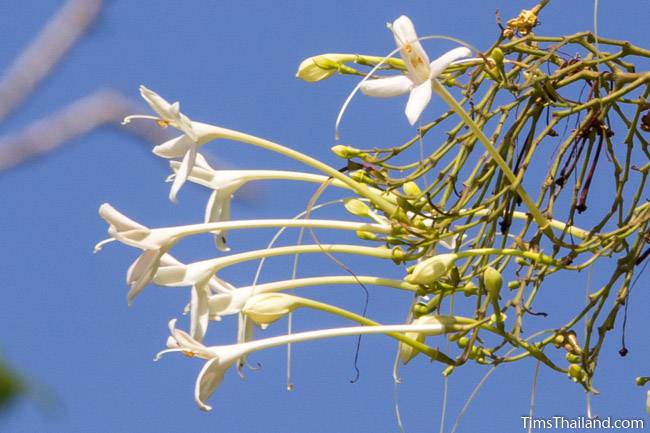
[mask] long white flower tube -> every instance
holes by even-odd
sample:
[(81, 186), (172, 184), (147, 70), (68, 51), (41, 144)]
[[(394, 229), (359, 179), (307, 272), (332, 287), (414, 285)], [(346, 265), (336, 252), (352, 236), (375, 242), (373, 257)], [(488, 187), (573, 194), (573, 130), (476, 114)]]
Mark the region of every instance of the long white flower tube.
[(127, 281), (130, 286), (130, 290), (127, 296), (129, 304), (153, 278), (159, 265), (161, 257), (165, 254), (179, 241), (185, 237), (205, 233), (219, 232), (223, 230), (281, 227), (295, 227), (326, 228), (353, 231), (359, 230), (385, 234), (390, 233), (391, 228), (385, 225), (361, 223), (332, 220), (299, 220), (291, 219), (227, 221), (207, 224), (198, 224), (150, 229), (127, 217), (108, 204), (103, 204), (99, 210), (100, 215), (109, 225), (109, 234), (111, 238), (96, 245), (96, 251), (108, 242), (115, 240), (143, 250), (143, 254), (138, 257), (130, 269), (138, 269), (137, 273), (130, 272)]
[(345, 327), (310, 331), (256, 340), (238, 344), (215, 346), (206, 346), (193, 339), (189, 334), (175, 328), (176, 320), (172, 319), (169, 324), (171, 335), (167, 343), (169, 348), (158, 353), (155, 359), (159, 359), (163, 354), (171, 352), (181, 352), (191, 357), (197, 357), (208, 360), (197, 377), (195, 388), (195, 401), (202, 410), (208, 411), (212, 409), (206, 402), (223, 380), (225, 373), (237, 360), (246, 356), (253, 352), (294, 343), (337, 337), (360, 335), (398, 333), (410, 333), (414, 334), (423, 333), (427, 334), (444, 332), (446, 326), (441, 323), (422, 325), (396, 325)]
[[(328, 177), (323, 175), (293, 171), (269, 170), (214, 170), (208, 167), (194, 166), (188, 177), (189, 181), (202, 185), (213, 190), (207, 203), (204, 216), (204, 223), (210, 223), (229, 220), (231, 216), (231, 204), (234, 194), (247, 183), (253, 181), (278, 180), (300, 181), (321, 184), (328, 181)], [(226, 230), (214, 234), (216, 247), (223, 252), (229, 250), (226, 244)], [(171, 161), (170, 165), (175, 174), (179, 172), (181, 165), (178, 161)], [(332, 186), (349, 189), (349, 187), (338, 180), (332, 180)]]

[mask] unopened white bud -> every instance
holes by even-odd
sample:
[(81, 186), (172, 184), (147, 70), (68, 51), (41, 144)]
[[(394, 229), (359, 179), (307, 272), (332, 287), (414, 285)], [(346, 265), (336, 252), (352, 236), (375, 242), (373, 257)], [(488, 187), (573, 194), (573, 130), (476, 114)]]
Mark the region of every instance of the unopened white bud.
[(407, 282), (415, 284), (428, 285), (434, 283), (444, 276), (450, 271), (458, 257), (456, 254), (440, 254), (427, 259), (417, 264), (410, 275), (405, 278)]
[(281, 293), (263, 293), (251, 297), (245, 304), (242, 311), (245, 315), (259, 325), (264, 329), (269, 325), (285, 316), (299, 306), (299, 298), (294, 296), (288, 295)]

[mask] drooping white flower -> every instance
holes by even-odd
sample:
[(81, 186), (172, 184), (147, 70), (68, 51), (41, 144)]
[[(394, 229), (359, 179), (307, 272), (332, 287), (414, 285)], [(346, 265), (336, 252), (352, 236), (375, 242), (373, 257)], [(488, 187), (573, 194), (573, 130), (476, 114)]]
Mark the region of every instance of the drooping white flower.
[(458, 60), (471, 55), (471, 51), (465, 47), (459, 47), (451, 50), (431, 62), (419, 41), (412, 22), (407, 16), (401, 16), (393, 22), (391, 27), (395, 40), (407, 70), (407, 74), (364, 81), (360, 88), (363, 93), (369, 96), (380, 97), (390, 97), (397, 96), (410, 92), (409, 99), (406, 106), (405, 113), (411, 125), (415, 124), (430, 101), (432, 94), (431, 80), (436, 79), (449, 66)]
[(195, 386), (195, 400), (200, 409), (207, 411), (212, 410), (206, 401), (221, 383), (227, 370), (238, 360), (253, 352), (283, 345), (313, 340), (345, 336), (368, 334), (383, 334), (395, 332), (426, 333), (430, 335), (444, 331), (446, 326), (441, 323), (411, 325), (360, 326), (317, 330), (273, 337), (237, 344), (214, 346), (206, 346), (199, 342), (184, 331), (176, 329), (176, 319), (169, 321), (171, 335), (167, 342), (168, 349), (159, 352), (155, 359), (159, 359), (162, 355), (171, 352), (180, 352), (189, 357), (195, 357), (207, 360), (197, 378)]
[(182, 163), (170, 191), (170, 200), (176, 203), (176, 195), (186, 180), (194, 164), (206, 165), (205, 160), (198, 152), (198, 147), (217, 138), (229, 138), (232, 131), (203, 123), (191, 121), (187, 116), (180, 112), (180, 106), (179, 101), (171, 104), (155, 92), (141, 85), (140, 92), (142, 96), (152, 109), (159, 116), (139, 115), (128, 116), (123, 120), (124, 125), (134, 119), (148, 119), (156, 121), (161, 127), (173, 126), (184, 134), (155, 147), (153, 151), (156, 155), (166, 158), (182, 158)]
[[(108, 232), (111, 238), (96, 244), (95, 251), (100, 250), (108, 241), (117, 240), (127, 245), (143, 250), (142, 254), (131, 264), (127, 272), (127, 284), (131, 287), (127, 296), (129, 305), (145, 286), (151, 282), (160, 266), (185, 266), (166, 252), (177, 242), (179, 238), (189, 232), (185, 226), (177, 227), (150, 229), (136, 222), (118, 211), (106, 202), (99, 207), (99, 215), (109, 224)], [(226, 292), (232, 290), (232, 286), (219, 279), (209, 279), (206, 284), (217, 292)]]
[(241, 357), (246, 353), (246, 348), (236, 345), (232, 345), (212, 347), (207, 347), (182, 330), (176, 329), (176, 319), (172, 319), (169, 323), (171, 336), (167, 339), (167, 347), (169, 348), (158, 353), (155, 359), (158, 360), (162, 354), (173, 352), (181, 352), (190, 357), (196, 357), (207, 360), (200, 372), (196, 380), (194, 396), (197, 404), (201, 410), (208, 411), (213, 408), (206, 404), (206, 400), (210, 397), (221, 383), (227, 370)]

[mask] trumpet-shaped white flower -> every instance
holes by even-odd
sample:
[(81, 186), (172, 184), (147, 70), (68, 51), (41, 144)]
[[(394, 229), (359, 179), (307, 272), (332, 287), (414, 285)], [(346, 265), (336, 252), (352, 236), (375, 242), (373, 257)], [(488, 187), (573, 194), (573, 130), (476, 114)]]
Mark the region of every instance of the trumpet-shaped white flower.
[(198, 147), (217, 138), (228, 138), (232, 136), (233, 131), (198, 122), (193, 122), (187, 116), (180, 112), (180, 106), (179, 101), (171, 104), (159, 95), (144, 86), (140, 86), (140, 92), (142, 96), (152, 109), (159, 116), (139, 115), (133, 115), (125, 117), (123, 124), (129, 123), (132, 119), (150, 119), (155, 121), (162, 127), (172, 126), (181, 131), (182, 135), (155, 147), (153, 151), (156, 155), (166, 158), (182, 158), (181, 166), (170, 190), (170, 200), (175, 203), (178, 192), (186, 180), (192, 168), (196, 164), (207, 166), (204, 158), (198, 152)]
[[(126, 299), (130, 305), (135, 297), (141, 292), (144, 287), (152, 281), (159, 267), (184, 266), (166, 252), (182, 237), (194, 231), (188, 230), (187, 226), (153, 229), (148, 228), (134, 221), (118, 211), (110, 205), (105, 203), (99, 207), (99, 214), (109, 225), (108, 232), (111, 238), (96, 244), (95, 251), (99, 251), (106, 243), (117, 240), (127, 245), (143, 250), (142, 254), (131, 264), (127, 272), (127, 284), (131, 287)], [(232, 286), (219, 279), (215, 278), (207, 281), (208, 286), (218, 293), (232, 291)]]
[(449, 66), (458, 60), (471, 55), (471, 51), (463, 46), (451, 50), (431, 62), (419, 41), (412, 22), (407, 16), (401, 16), (393, 22), (391, 29), (407, 70), (407, 74), (364, 81), (360, 88), (363, 93), (369, 96), (380, 97), (390, 97), (397, 96), (410, 92), (409, 99), (406, 106), (405, 113), (411, 125), (415, 124), (430, 101), (432, 94), (431, 80), (436, 79)]
[[(231, 212), (231, 204), (234, 194), (248, 182), (258, 180), (296, 180), (316, 183), (320, 184), (328, 180), (328, 176), (292, 171), (268, 170), (214, 170), (207, 164), (193, 167), (188, 177), (189, 181), (202, 185), (213, 190), (206, 205), (204, 223), (211, 223), (230, 220)], [(215, 244), (220, 251), (228, 251), (226, 240), (226, 230), (215, 232)], [(170, 166), (175, 173), (173, 177), (177, 175), (182, 167), (178, 161), (171, 161)], [(343, 187), (341, 182), (335, 181), (333, 185)]]
[(206, 346), (199, 342), (183, 331), (176, 329), (176, 319), (169, 321), (171, 335), (167, 342), (168, 349), (159, 352), (155, 359), (158, 360), (163, 354), (171, 352), (180, 352), (190, 357), (195, 357), (207, 360), (196, 380), (194, 396), (196, 402), (200, 409), (207, 411), (213, 409), (205, 402), (222, 382), (226, 372), (235, 362), (253, 352), (283, 345), (312, 340), (345, 336), (368, 334), (383, 334), (395, 332), (426, 333), (430, 334), (444, 331), (445, 325), (438, 323), (419, 325), (404, 325), (366, 326), (337, 328), (303, 332), (251, 341), (245, 343), (216, 346)]

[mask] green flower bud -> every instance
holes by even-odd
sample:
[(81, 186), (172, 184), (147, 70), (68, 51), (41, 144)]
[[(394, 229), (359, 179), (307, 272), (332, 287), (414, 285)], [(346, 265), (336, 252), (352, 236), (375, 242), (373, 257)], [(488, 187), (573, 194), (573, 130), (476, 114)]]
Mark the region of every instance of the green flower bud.
[(460, 348), (465, 348), (469, 343), (469, 339), (466, 337), (462, 337), (458, 339), (457, 344)]
[(580, 362), (582, 358), (578, 355), (571, 353), (567, 353), (566, 356), (565, 355), (567, 361), (571, 363), (578, 363)]
[(328, 78), (337, 72), (344, 62), (353, 60), (354, 57), (349, 55), (335, 54), (326, 54), (308, 58), (302, 61), (295, 76), (307, 82), (317, 82)]
[(349, 199), (344, 202), (344, 205), (347, 211), (356, 216), (363, 217), (370, 217), (371, 211), (369, 207), (365, 203), (358, 199)]
[(269, 325), (285, 316), (296, 308), (300, 306), (300, 298), (282, 293), (262, 293), (249, 298), (242, 309), (243, 313), (254, 322), (259, 325), (264, 329)]
[(579, 364), (570, 364), (568, 371), (568, 375), (576, 382), (581, 382), (584, 380), (585, 374), (584, 370), (583, 370)]
[[(493, 325), (497, 323), (497, 318), (496, 314), (492, 314), (488, 323), (491, 325)], [(500, 322), (505, 322), (506, 318), (507, 320), (507, 315), (504, 313), (499, 313), (499, 316)]]
[(331, 151), (341, 158), (348, 159), (362, 155), (364, 153), (360, 150), (350, 146), (340, 145), (336, 145), (331, 148)]
[(402, 188), (405, 194), (411, 196), (417, 196), (421, 195), (422, 192), (419, 187), (415, 182), (409, 181), (404, 184)]
[(502, 50), (498, 47), (495, 47), (490, 54), (490, 58), (494, 60), (497, 66), (502, 66), (504, 61), (504, 54)]
[(530, 264), (525, 258), (521, 257), (516, 257), (515, 262), (517, 264), (521, 266), (527, 266)]
[(430, 285), (444, 276), (450, 271), (458, 257), (456, 254), (440, 254), (429, 258), (415, 265), (411, 274), (406, 276), (405, 281), (415, 284)]
[(358, 182), (371, 185), (375, 185), (375, 183), (373, 179), (369, 176), (368, 176), (364, 170), (356, 170), (350, 173), (350, 177), (354, 180)]
[(358, 230), (356, 233), (357, 237), (363, 240), (368, 240), (372, 241), (377, 240), (377, 235), (374, 233), (366, 231)]
[(637, 377), (635, 381), (636, 385), (640, 386), (644, 386), (646, 383), (650, 382), (650, 377)]
[(484, 271), (483, 276), (483, 280), (486, 290), (490, 296), (494, 299), (499, 299), (499, 294), (503, 284), (503, 279), (499, 271), (492, 267), (488, 266)]

